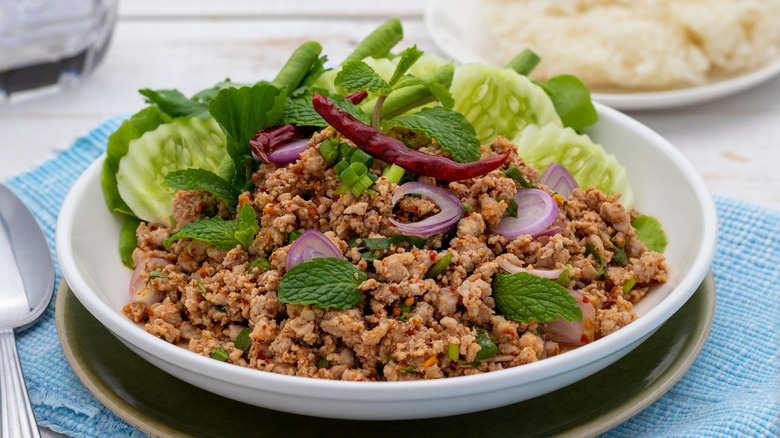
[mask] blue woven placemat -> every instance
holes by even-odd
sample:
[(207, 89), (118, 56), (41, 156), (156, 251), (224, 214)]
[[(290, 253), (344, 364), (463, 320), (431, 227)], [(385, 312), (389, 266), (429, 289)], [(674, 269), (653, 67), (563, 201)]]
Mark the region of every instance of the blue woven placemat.
[[(780, 437), (780, 271), (776, 266), (780, 258), (780, 212), (730, 199), (715, 197), (720, 227), (716, 256), (712, 265), (717, 291), (717, 303), (712, 330), (704, 348), (688, 373), (666, 394), (642, 412), (604, 435), (608, 437), (669, 436)], [(18, 336), (19, 351), (36, 416), (41, 424), (55, 431), (76, 437), (145, 436), (99, 403), (80, 382), (69, 366), (59, 343), (55, 325), (53, 301), (38, 324)], [(34, 169), (7, 180), (6, 184), (22, 198), (40, 222), (54, 255), (54, 238), (57, 216), (64, 197), (76, 179), (105, 149), (108, 136), (118, 127), (124, 117), (119, 116), (108, 120), (63, 152)], [(56, 277), (58, 285), (61, 275), (55, 256)]]

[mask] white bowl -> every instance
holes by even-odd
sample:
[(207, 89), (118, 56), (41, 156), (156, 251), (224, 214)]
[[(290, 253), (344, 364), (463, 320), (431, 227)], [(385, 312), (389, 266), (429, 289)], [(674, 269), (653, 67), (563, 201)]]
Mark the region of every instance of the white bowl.
[(665, 252), (671, 272), (669, 282), (653, 289), (635, 309), (640, 316), (635, 322), (615, 333), (578, 349), (541, 361), (509, 369), (477, 375), (426, 381), (402, 382), (343, 382), (281, 375), (231, 365), (192, 353), (149, 334), (121, 314), (121, 308), (127, 300), (131, 271), (121, 264), (117, 250), (121, 219), (106, 208), (100, 184), (103, 157), (94, 162), (77, 181), (66, 198), (60, 212), (56, 233), (57, 254), (64, 277), (78, 298), (93, 315), (127, 346), (148, 361), (169, 373), (196, 386), (226, 397), (266, 408), (301, 414), (344, 419), (412, 419), (459, 414), (497, 407), (528, 399), (560, 388), (595, 373), (625, 355), (649, 336), (687, 301), (708, 272), (716, 245), (717, 223), (714, 203), (703, 181), (688, 161), (670, 144), (644, 125), (612, 109), (597, 104), (600, 121), (587, 131), (595, 141), (600, 143), (627, 167), (638, 211), (660, 218), (670, 241)]

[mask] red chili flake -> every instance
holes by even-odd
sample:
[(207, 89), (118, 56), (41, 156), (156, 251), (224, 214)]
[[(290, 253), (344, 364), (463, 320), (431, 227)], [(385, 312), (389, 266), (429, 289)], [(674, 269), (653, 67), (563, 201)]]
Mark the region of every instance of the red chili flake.
[(148, 313), (149, 317), (153, 317), (154, 315), (154, 311), (152, 310), (151, 309)]
[(583, 303), (589, 303), (590, 301), (588, 297), (583, 295), (582, 298)]
[(414, 331), (413, 329), (409, 329), (404, 332), (407, 336), (411, 336), (414, 335)]
[(450, 290), (454, 292), (457, 289), (456, 286), (452, 285), (450, 286)]
[(267, 192), (268, 188), (266, 187), (261, 187), (257, 190), (259, 190), (259, 192), (263, 193)]
[(265, 356), (264, 351), (261, 349), (259, 349), (257, 355), (257, 359), (260, 360), (266, 359)]
[(582, 333), (581, 339), (581, 343), (586, 344), (590, 342), (590, 340), (587, 335), (583, 334)]
[(608, 308), (615, 304), (616, 301), (612, 296), (608, 297), (606, 301), (602, 304), (601, 308), (604, 309)]
[(437, 253), (435, 251), (431, 251), (429, 252), (429, 256), (432, 262), (433, 261), (434, 261), (436, 257)]

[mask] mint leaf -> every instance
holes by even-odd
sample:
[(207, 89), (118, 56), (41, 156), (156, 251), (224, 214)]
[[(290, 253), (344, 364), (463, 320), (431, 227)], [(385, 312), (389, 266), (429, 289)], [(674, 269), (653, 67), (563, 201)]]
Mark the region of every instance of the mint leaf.
[(587, 87), (577, 78), (571, 75), (560, 75), (549, 79), (545, 82), (543, 88), (550, 97), (564, 127), (570, 127), (576, 131), (580, 131), (584, 128), (593, 124), (597, 121), (598, 115), (591, 101), (591, 96)]
[(497, 274), (492, 283), (492, 293), (498, 309), (505, 318), (515, 321), (528, 323), (533, 320), (540, 323), (554, 321), (560, 316), (567, 321), (576, 321), (582, 319), (582, 313), (575, 299), (565, 288), (546, 278), (542, 278), (525, 272), (520, 272), (513, 274)]
[(136, 231), (141, 221), (134, 216), (126, 216), (119, 237), (119, 251), (121, 260), (124, 266), (130, 268), (134, 268), (134, 262), (132, 258), (132, 254), (134, 250), (138, 245)]
[(646, 215), (640, 214), (631, 223), (636, 230), (636, 235), (638, 239), (644, 243), (650, 251), (654, 251), (662, 254), (668, 242), (667, 238), (658, 219)]
[(227, 138), (227, 150), (234, 163), (235, 173), (232, 183), (236, 189), (242, 190), (249, 184), (251, 175), (259, 165), (257, 161), (252, 159), (250, 141), (260, 129), (277, 124), (285, 105), (285, 92), (267, 83), (260, 83), (251, 87), (233, 88), (226, 88), (220, 91), (210, 102), (209, 111), (225, 133)]
[(217, 216), (196, 220), (195, 222), (183, 225), (180, 230), (162, 243), (168, 249), (174, 241), (184, 238), (191, 238), (209, 243), (224, 251), (229, 251), (241, 244), (245, 250), (251, 245), (258, 228), (258, 224), (255, 209), (248, 205), (242, 208), (236, 220), (225, 220)]
[(449, 153), (456, 162), (469, 162), (481, 159), (480, 143), (476, 135), (476, 131), (464, 116), (458, 112), (441, 107), (423, 108), (421, 111), (400, 116), (386, 122), (390, 125), (399, 125), (417, 132), (421, 132), (430, 138), (435, 139), (445, 151)]
[(235, 213), (238, 202), (239, 192), (233, 188), (231, 184), (226, 180), (208, 170), (191, 168), (170, 172), (165, 175), (164, 179), (171, 188), (178, 190), (203, 190), (209, 192), (226, 203), (230, 211)]
[(341, 87), (349, 93), (355, 92), (365, 89), (370, 92), (376, 93), (387, 96), (391, 91), (391, 87), (384, 79), (363, 61), (350, 61), (343, 65), (342, 69), (335, 77), (334, 84)]
[(164, 112), (172, 117), (178, 117), (195, 115), (204, 119), (209, 117), (208, 108), (207, 104), (190, 99), (185, 96), (179, 91), (175, 89), (169, 90), (164, 89), (162, 90), (140, 89), (139, 93), (146, 97), (147, 103), (155, 104)]
[(161, 111), (155, 104), (139, 111), (129, 119), (124, 121), (120, 127), (113, 133), (109, 137), (107, 145), (106, 158), (103, 165), (101, 183), (108, 207), (113, 211), (127, 215), (136, 216), (121, 197), (117, 187), (116, 174), (119, 168), (119, 161), (127, 154), (130, 142), (141, 137), (146, 132), (155, 130), (160, 125), (172, 121), (171, 117)]
[(496, 356), (498, 352), (497, 346), (490, 338), (483, 329), (477, 329), (477, 344), (482, 347), (480, 351), (476, 354), (474, 361), (478, 361), (492, 357)]
[(452, 108), (455, 102), (454, 98), (446, 86), (438, 82), (434, 82), (412, 76), (405, 76), (395, 85), (394, 89), (399, 89), (412, 86), (420, 85), (426, 88), (434, 97), (437, 100), (446, 108)]
[(287, 272), (282, 278), (278, 287), (278, 300), (283, 303), (305, 305), (313, 304), (322, 309), (331, 308), (343, 310), (352, 308), (363, 301), (364, 297), (358, 286), (367, 279), (366, 274), (346, 260), (330, 257), (325, 258), (315, 258), (308, 262), (300, 263)]
[(316, 92), (331, 99), (336, 107), (349, 113), (366, 124), (370, 123), (369, 119), (361, 109), (348, 100), (341, 96), (335, 95), (331, 95), (327, 90), (316, 88), (311, 89), (303, 87), (296, 90), (287, 100), (279, 124), (294, 124), (300, 126), (315, 126), (324, 127), (328, 125), (325, 121), (314, 109), (312, 103), (313, 93)]
[(236, 337), (234, 341), (234, 346), (239, 349), (245, 351), (251, 346), (251, 339), (249, 336), (251, 332), (251, 329), (247, 327), (240, 332)]
[(395, 85), (412, 65), (416, 63), (418, 59), (422, 56), (424, 52), (420, 50), (418, 50), (416, 44), (414, 46), (407, 48), (400, 54), (400, 58), (395, 70), (389, 82), (391, 86)]

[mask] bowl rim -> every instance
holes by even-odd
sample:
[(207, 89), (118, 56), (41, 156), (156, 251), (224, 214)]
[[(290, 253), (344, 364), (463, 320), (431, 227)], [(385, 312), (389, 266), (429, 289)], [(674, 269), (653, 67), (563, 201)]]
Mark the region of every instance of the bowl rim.
[(315, 398), (346, 400), (369, 400), (381, 395), (384, 401), (398, 401), (407, 399), (413, 394), (415, 399), (430, 399), (485, 392), (491, 389), (505, 388), (510, 381), (514, 385), (548, 379), (609, 356), (638, 342), (653, 332), (688, 300), (707, 274), (714, 256), (717, 238), (717, 216), (714, 202), (701, 176), (681, 152), (653, 130), (630, 117), (604, 105), (594, 102), (600, 117), (623, 126), (640, 137), (644, 137), (676, 163), (689, 181), (702, 212), (702, 238), (694, 260), (688, 272), (660, 303), (617, 333), (557, 356), (518, 367), (455, 378), (398, 382), (344, 381), (282, 375), (233, 365), (199, 355), (150, 335), (99, 298), (81, 275), (73, 257), (72, 231), (79, 215), (76, 207), (90, 185), (99, 183), (105, 153), (89, 166), (73, 185), (63, 203), (58, 217), (55, 237), (57, 258), (64, 277), (76, 296), (97, 319), (122, 341), (178, 368), (183, 364), (190, 364), (186, 371), (234, 385), (238, 382), (243, 386), (264, 391)]

